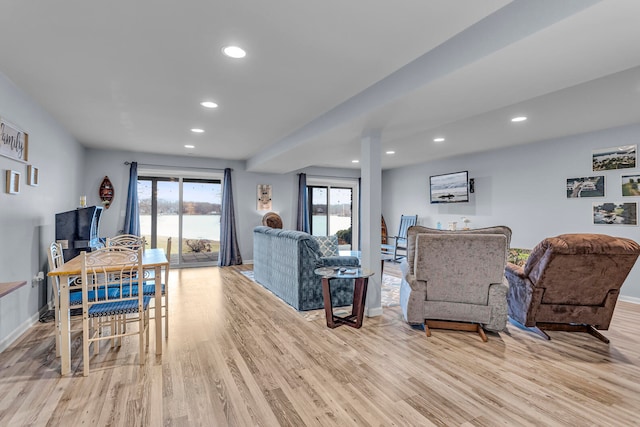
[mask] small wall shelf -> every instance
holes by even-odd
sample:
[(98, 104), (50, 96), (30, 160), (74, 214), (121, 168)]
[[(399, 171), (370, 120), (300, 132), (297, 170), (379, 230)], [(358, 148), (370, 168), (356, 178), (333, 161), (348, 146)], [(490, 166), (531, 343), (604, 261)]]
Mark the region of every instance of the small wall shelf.
[(107, 209), (109, 208), (113, 199), (114, 195), (114, 188), (111, 182), (107, 176), (105, 176), (100, 186), (99, 191), (99, 196), (103, 206)]

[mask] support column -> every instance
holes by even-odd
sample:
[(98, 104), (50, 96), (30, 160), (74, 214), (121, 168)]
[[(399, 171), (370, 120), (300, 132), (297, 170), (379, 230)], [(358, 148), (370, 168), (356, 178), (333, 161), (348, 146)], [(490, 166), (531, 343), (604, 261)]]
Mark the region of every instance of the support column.
[(362, 245), (360, 249), (362, 253), (361, 262), (363, 268), (375, 273), (369, 280), (365, 309), (366, 317), (382, 316), (381, 297), (381, 230), (380, 226), (381, 216), (381, 136), (379, 131), (370, 131), (363, 134), (361, 141), (361, 209), (360, 213), (361, 225), (361, 241)]

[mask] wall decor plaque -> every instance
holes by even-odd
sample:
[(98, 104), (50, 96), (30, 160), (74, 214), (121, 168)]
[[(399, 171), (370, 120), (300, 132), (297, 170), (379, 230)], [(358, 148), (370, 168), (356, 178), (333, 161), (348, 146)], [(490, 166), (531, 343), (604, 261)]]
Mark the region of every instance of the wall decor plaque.
[(11, 170), (6, 170), (6, 185), (5, 189), (6, 193), (11, 194), (20, 194), (20, 181), (21, 173)]
[(0, 155), (19, 161), (27, 163), (28, 159), (28, 134), (9, 122), (2, 118), (0, 118)]

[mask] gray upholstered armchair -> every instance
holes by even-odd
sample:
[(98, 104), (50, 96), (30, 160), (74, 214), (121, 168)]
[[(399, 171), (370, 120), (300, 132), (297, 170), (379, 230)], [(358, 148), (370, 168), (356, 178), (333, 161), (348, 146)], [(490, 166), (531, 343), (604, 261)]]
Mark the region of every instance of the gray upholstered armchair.
[(543, 329), (550, 330), (577, 331), (588, 332), (606, 343), (610, 341), (596, 330), (608, 330), (621, 287), (640, 254), (640, 246), (632, 240), (599, 234), (566, 234), (544, 239), (534, 248), (524, 266), (507, 265), (506, 276), (509, 282), (508, 300), (509, 314), (512, 320), (549, 340)]
[(400, 302), (405, 320), (411, 324), (424, 323), (426, 332), (430, 337), (430, 328), (441, 328), (477, 331), (486, 342), (483, 328), (494, 331), (500, 331), (505, 328), (507, 319), (507, 305), (506, 300), (507, 286), (504, 272), (511, 233), (509, 227), (495, 227), (465, 231), (443, 231), (417, 226), (409, 228), (408, 237), (408, 258), (402, 263), (403, 275), (400, 293)]

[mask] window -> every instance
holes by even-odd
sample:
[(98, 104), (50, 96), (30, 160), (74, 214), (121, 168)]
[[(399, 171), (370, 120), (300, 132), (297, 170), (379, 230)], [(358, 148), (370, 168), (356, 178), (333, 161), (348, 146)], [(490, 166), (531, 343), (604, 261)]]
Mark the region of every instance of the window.
[(309, 210), (311, 218), (310, 225), (311, 234), (317, 236), (338, 235), (340, 250), (357, 250), (357, 203), (353, 203), (357, 198), (357, 183), (337, 183), (327, 183), (314, 179), (308, 179), (308, 192)]

